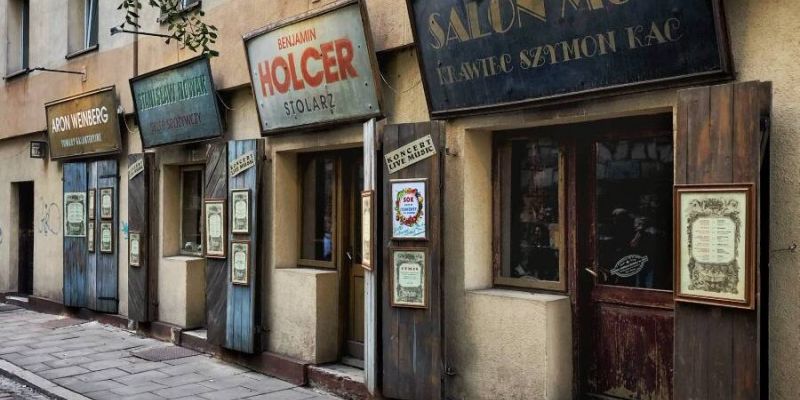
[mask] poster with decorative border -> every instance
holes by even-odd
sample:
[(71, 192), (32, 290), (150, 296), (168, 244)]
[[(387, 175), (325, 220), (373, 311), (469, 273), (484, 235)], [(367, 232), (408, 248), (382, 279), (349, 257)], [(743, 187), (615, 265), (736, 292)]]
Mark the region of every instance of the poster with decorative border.
[(231, 283), (238, 285), (249, 285), (250, 241), (232, 241), (231, 256)]
[(225, 199), (204, 199), (205, 233), (205, 256), (208, 258), (225, 258), (226, 254), (226, 234), (225, 225), (226, 221), (225, 208)]
[(99, 235), (100, 233), (100, 253), (113, 253), (114, 231), (112, 226), (112, 222), (102, 221), (100, 224)]
[(250, 234), (250, 222), (249, 218), (250, 214), (250, 189), (238, 189), (231, 191), (232, 221), (231, 232), (235, 234)]
[(129, 247), (129, 265), (133, 267), (139, 267), (140, 265), (141, 242), (140, 237), (140, 233), (136, 231), (129, 231), (129, 239), (128, 243)]
[(391, 305), (394, 307), (427, 308), (428, 299), (427, 292), (428, 288), (427, 275), (427, 271), (428, 259), (427, 250), (422, 248), (392, 248), (390, 251), (390, 257), (391, 271), (390, 275)]
[(728, 184), (724, 185), (676, 185), (674, 194), (676, 220), (675, 225), (675, 300), (680, 301), (749, 309), (755, 308), (755, 201), (753, 184)]
[(100, 188), (100, 215), (102, 219), (113, 219), (113, 190), (115, 189), (108, 187), (110, 188)]
[(88, 219), (90, 220), (94, 220), (95, 218), (96, 211), (95, 207), (96, 203), (96, 189), (89, 189), (88, 194)]
[(372, 253), (373, 239), (374, 214), (373, 210), (374, 192), (371, 190), (361, 192), (361, 221), (362, 225), (361, 230), (361, 264), (363, 268), (372, 271), (373, 269)]
[(427, 217), (426, 196), (427, 192), (426, 189), (427, 179), (397, 179), (391, 181), (391, 196), (390, 198), (392, 210), (392, 239), (397, 240), (427, 240), (427, 228), (426, 223)]
[(86, 192), (64, 192), (64, 237), (86, 237)]
[(95, 222), (93, 221), (89, 221), (88, 223), (87, 234), (87, 248), (88, 252), (92, 253), (95, 252)]

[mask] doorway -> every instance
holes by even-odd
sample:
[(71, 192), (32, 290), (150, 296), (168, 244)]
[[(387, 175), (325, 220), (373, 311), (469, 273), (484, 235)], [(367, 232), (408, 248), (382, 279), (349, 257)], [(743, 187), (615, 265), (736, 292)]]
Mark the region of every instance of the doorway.
[(346, 325), (342, 351), (342, 362), (348, 365), (363, 369), (364, 351), (364, 280), (365, 276), (362, 262), (361, 239), (362, 220), (361, 201), (361, 192), (364, 185), (363, 150), (343, 152), (341, 157), (342, 173), (342, 204), (344, 221), (342, 225), (344, 242), (342, 260), (343, 293), (342, 297), (344, 314), (342, 319)]
[(31, 295), (33, 291), (34, 221), (33, 211), (34, 201), (34, 186), (33, 182), (22, 182), (15, 183), (17, 195), (18, 235), (18, 272), (17, 293), (24, 295)]

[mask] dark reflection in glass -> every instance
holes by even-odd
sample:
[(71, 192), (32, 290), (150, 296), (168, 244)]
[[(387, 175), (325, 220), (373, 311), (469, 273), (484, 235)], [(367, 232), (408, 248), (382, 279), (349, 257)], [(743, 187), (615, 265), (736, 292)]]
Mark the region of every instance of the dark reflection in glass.
[(650, 139), (605, 141), (596, 143), (596, 165), (597, 259), (602, 283), (614, 285), (643, 288), (671, 290), (673, 286), (672, 277), (672, 204), (673, 170), (673, 146), (670, 136)]
[(551, 139), (536, 139), (513, 144), (511, 151), (510, 224), (510, 260), (504, 264), (501, 276), (549, 281), (559, 281), (559, 237), (561, 228), (559, 218), (559, 146)]
[(335, 162), (332, 157), (316, 157), (311, 159), (304, 165), (303, 178), (302, 205), (302, 236), (301, 259), (323, 261), (332, 261), (333, 250), (334, 208), (334, 194)]

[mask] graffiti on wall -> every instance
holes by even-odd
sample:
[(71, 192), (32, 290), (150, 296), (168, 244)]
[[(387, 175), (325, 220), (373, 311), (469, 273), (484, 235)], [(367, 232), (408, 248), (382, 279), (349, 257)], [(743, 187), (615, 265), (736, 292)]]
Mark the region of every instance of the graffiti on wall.
[(43, 210), (42, 217), (39, 221), (37, 228), (38, 233), (46, 236), (51, 235), (57, 235), (60, 233), (61, 225), (61, 211), (58, 205), (52, 202), (48, 203), (43, 201)]
[(129, 229), (129, 225), (127, 221), (123, 221), (122, 224), (121, 229), (123, 236), (125, 240), (128, 240)]

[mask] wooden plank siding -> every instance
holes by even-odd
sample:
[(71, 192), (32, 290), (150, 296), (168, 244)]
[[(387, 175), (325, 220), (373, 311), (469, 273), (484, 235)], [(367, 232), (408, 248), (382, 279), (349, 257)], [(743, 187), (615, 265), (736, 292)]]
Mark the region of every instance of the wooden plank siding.
[[(96, 174), (97, 200), (102, 188), (113, 188), (112, 205), (112, 218), (104, 221), (112, 221), (112, 253), (104, 253), (100, 251), (99, 241), (96, 242), (95, 252), (88, 255), (95, 258), (94, 280), (89, 279), (89, 283), (94, 285), (94, 307), (88, 307), (93, 310), (108, 313), (118, 313), (118, 253), (119, 249), (128, 247), (122, 245), (124, 237), (120, 236), (119, 225), (119, 181), (118, 164), (115, 159), (95, 161), (92, 170)], [(99, 234), (100, 217), (100, 207), (96, 206), (96, 229)]]
[[(437, 150), (437, 155), (407, 167), (390, 175), (385, 164), (381, 161), (383, 186), (383, 235), (377, 242), (380, 246), (424, 248), (428, 249), (427, 287), (428, 307), (424, 309), (391, 307), (390, 276), (391, 272), (390, 251), (383, 252), (382, 289), (381, 305), (382, 309), (382, 394), (387, 398), (433, 400), (442, 399), (442, 279), (441, 224), (443, 193), (442, 169), (444, 152), (444, 124), (440, 122), (386, 125), (382, 132), (382, 155), (388, 153), (414, 140), (430, 135)], [(391, 240), (392, 220), (391, 179), (407, 179), (412, 178), (427, 178), (427, 217), (428, 241), (403, 241)]]
[[(154, 187), (152, 182), (156, 182), (154, 172), (154, 153), (134, 154), (128, 156), (128, 165), (132, 165), (141, 159), (144, 164), (144, 170), (133, 178), (128, 180), (128, 216), (129, 232), (138, 232), (140, 236), (140, 267), (128, 266), (128, 318), (135, 321), (144, 322), (152, 321), (157, 319), (157, 265), (157, 261), (152, 254), (158, 239), (152, 236), (158, 232), (157, 220), (150, 221), (158, 215), (155, 199), (151, 191)], [(128, 247), (122, 246), (120, 251), (129, 251)]]
[[(224, 346), (226, 338), (227, 304), (227, 287), (229, 280), (228, 259), (206, 258), (206, 317), (207, 339), (212, 345)], [(227, 199), (228, 189), (228, 157), (227, 142), (209, 144), (207, 151), (204, 184), (204, 198), (209, 199)]]
[[(87, 303), (86, 287), (87, 251), (87, 242), (86, 237), (65, 237), (63, 239), (63, 291), (64, 305), (70, 307), (85, 307)], [(63, 163), (63, 192), (87, 192), (87, 164), (82, 162)], [(65, 206), (62, 195), (62, 210), (65, 210)]]
[[(679, 92), (675, 154), (675, 184), (712, 184), (754, 182), (759, 191), (762, 134), (760, 121), (764, 112), (765, 84), (757, 82), (742, 83), (689, 89)], [(675, 366), (674, 377), (675, 399), (757, 399), (760, 395), (760, 368), (766, 364), (759, 357), (759, 312), (677, 302), (675, 313)], [(757, 308), (763, 305), (758, 301)]]

